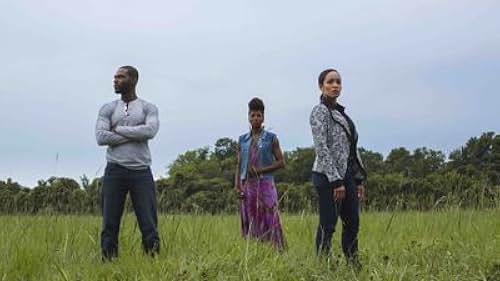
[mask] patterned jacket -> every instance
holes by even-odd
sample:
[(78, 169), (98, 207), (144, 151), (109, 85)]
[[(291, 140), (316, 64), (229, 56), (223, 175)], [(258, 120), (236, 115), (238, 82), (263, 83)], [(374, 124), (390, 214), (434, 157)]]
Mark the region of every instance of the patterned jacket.
[[(334, 188), (338, 187), (344, 184), (344, 180), (349, 162), (352, 164), (351, 170), (353, 171), (354, 177), (356, 184), (361, 184), (366, 178), (366, 172), (362, 163), (357, 147), (358, 136), (354, 124), (344, 112), (344, 107), (338, 104), (333, 110), (328, 108), (325, 104), (321, 103), (313, 107), (310, 117), (310, 122), (316, 155), (313, 167), (313, 172), (324, 174), (332, 184)], [(349, 161), (350, 156), (353, 161)], [(350, 121), (352, 126), (348, 125)]]

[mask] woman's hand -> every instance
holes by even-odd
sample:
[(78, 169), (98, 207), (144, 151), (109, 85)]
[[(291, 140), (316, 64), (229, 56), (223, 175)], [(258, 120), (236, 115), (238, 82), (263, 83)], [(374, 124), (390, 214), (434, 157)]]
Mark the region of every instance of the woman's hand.
[(252, 165), (249, 168), (249, 172), (252, 178), (256, 178), (259, 177), (260, 172), (261, 173), (260, 169)]
[(241, 182), (237, 182), (236, 184), (235, 182), (235, 187), (233, 189), (234, 191), (237, 195), (239, 199), (243, 199), (244, 197), (244, 193), (242, 189)]
[(363, 185), (358, 185), (357, 188), (358, 193), (358, 197), (360, 201), (361, 202), (365, 201), (366, 197), (365, 188)]
[(234, 188), (233, 187), (234, 192), (239, 193), (241, 190), (241, 183), (237, 182), (239, 183), (235, 183)]
[(345, 185), (342, 185), (334, 189), (333, 190), (333, 197), (334, 201), (338, 202), (342, 201), (345, 198), (346, 190), (344, 186)]

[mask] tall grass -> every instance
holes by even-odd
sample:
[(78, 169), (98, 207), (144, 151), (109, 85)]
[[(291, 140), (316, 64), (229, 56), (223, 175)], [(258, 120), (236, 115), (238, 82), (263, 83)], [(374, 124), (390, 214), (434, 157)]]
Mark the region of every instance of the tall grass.
[(443, 211), (427, 212), (387, 212), (362, 214), (360, 242), (362, 270), (358, 275), (344, 263), (339, 245), (340, 221), (334, 239), (334, 252), (328, 259), (318, 259), (315, 254), (313, 240), (317, 224), (317, 216), (307, 214), (282, 216), (288, 250), (282, 253), (276, 252), (267, 244), (252, 240), (244, 240), (240, 237), (238, 216), (178, 215), (165, 215), (160, 217), (161, 253), (156, 259), (142, 255), (140, 234), (133, 214), (126, 214), (122, 222), (119, 259), (110, 263), (102, 263), (100, 255), (100, 218), (91, 216), (0, 216), (0, 280), (385, 280), (500, 280), (500, 209), (464, 210), (456, 208)]

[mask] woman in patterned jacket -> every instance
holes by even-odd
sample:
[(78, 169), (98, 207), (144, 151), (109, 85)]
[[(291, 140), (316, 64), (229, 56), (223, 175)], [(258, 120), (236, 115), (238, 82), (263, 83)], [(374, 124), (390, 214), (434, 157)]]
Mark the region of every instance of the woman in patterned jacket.
[(342, 90), (341, 76), (336, 69), (327, 69), (320, 73), (318, 80), (319, 87), (322, 92), (319, 104), (314, 107), (310, 116), (310, 122), (316, 155), (312, 171), (312, 180), (319, 196), (319, 224), (316, 237), (316, 247), (318, 255), (330, 254), (332, 236), (335, 230), (335, 226), (339, 215), (343, 222), (342, 237), (342, 249), (349, 263), (359, 268), (360, 264), (357, 258), (358, 243), (357, 236), (359, 228), (359, 201), (364, 200), (365, 194), (363, 183), (366, 179), (366, 173), (358, 154), (357, 145), (358, 136), (353, 122), (345, 112), (344, 107), (336, 102)]

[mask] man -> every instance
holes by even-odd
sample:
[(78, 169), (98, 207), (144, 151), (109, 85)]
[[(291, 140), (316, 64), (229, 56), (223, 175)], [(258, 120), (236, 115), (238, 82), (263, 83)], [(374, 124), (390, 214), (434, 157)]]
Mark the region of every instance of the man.
[(150, 169), (151, 157), (147, 141), (154, 137), (159, 130), (158, 110), (154, 105), (137, 97), (136, 92), (136, 87), (138, 80), (138, 70), (131, 66), (121, 66), (114, 76), (114, 89), (116, 94), (120, 94), (122, 98), (106, 104), (100, 109), (96, 125), (96, 138), (99, 145), (107, 145), (107, 164), (103, 178), (101, 195), (102, 203), (103, 227), (101, 235), (101, 245), (103, 260), (110, 260), (118, 256), (118, 233), (127, 193), (130, 193), (134, 209), (142, 235), (143, 248), (146, 253), (153, 256), (159, 252), (159, 236), (157, 226), (157, 213), (155, 183)]

